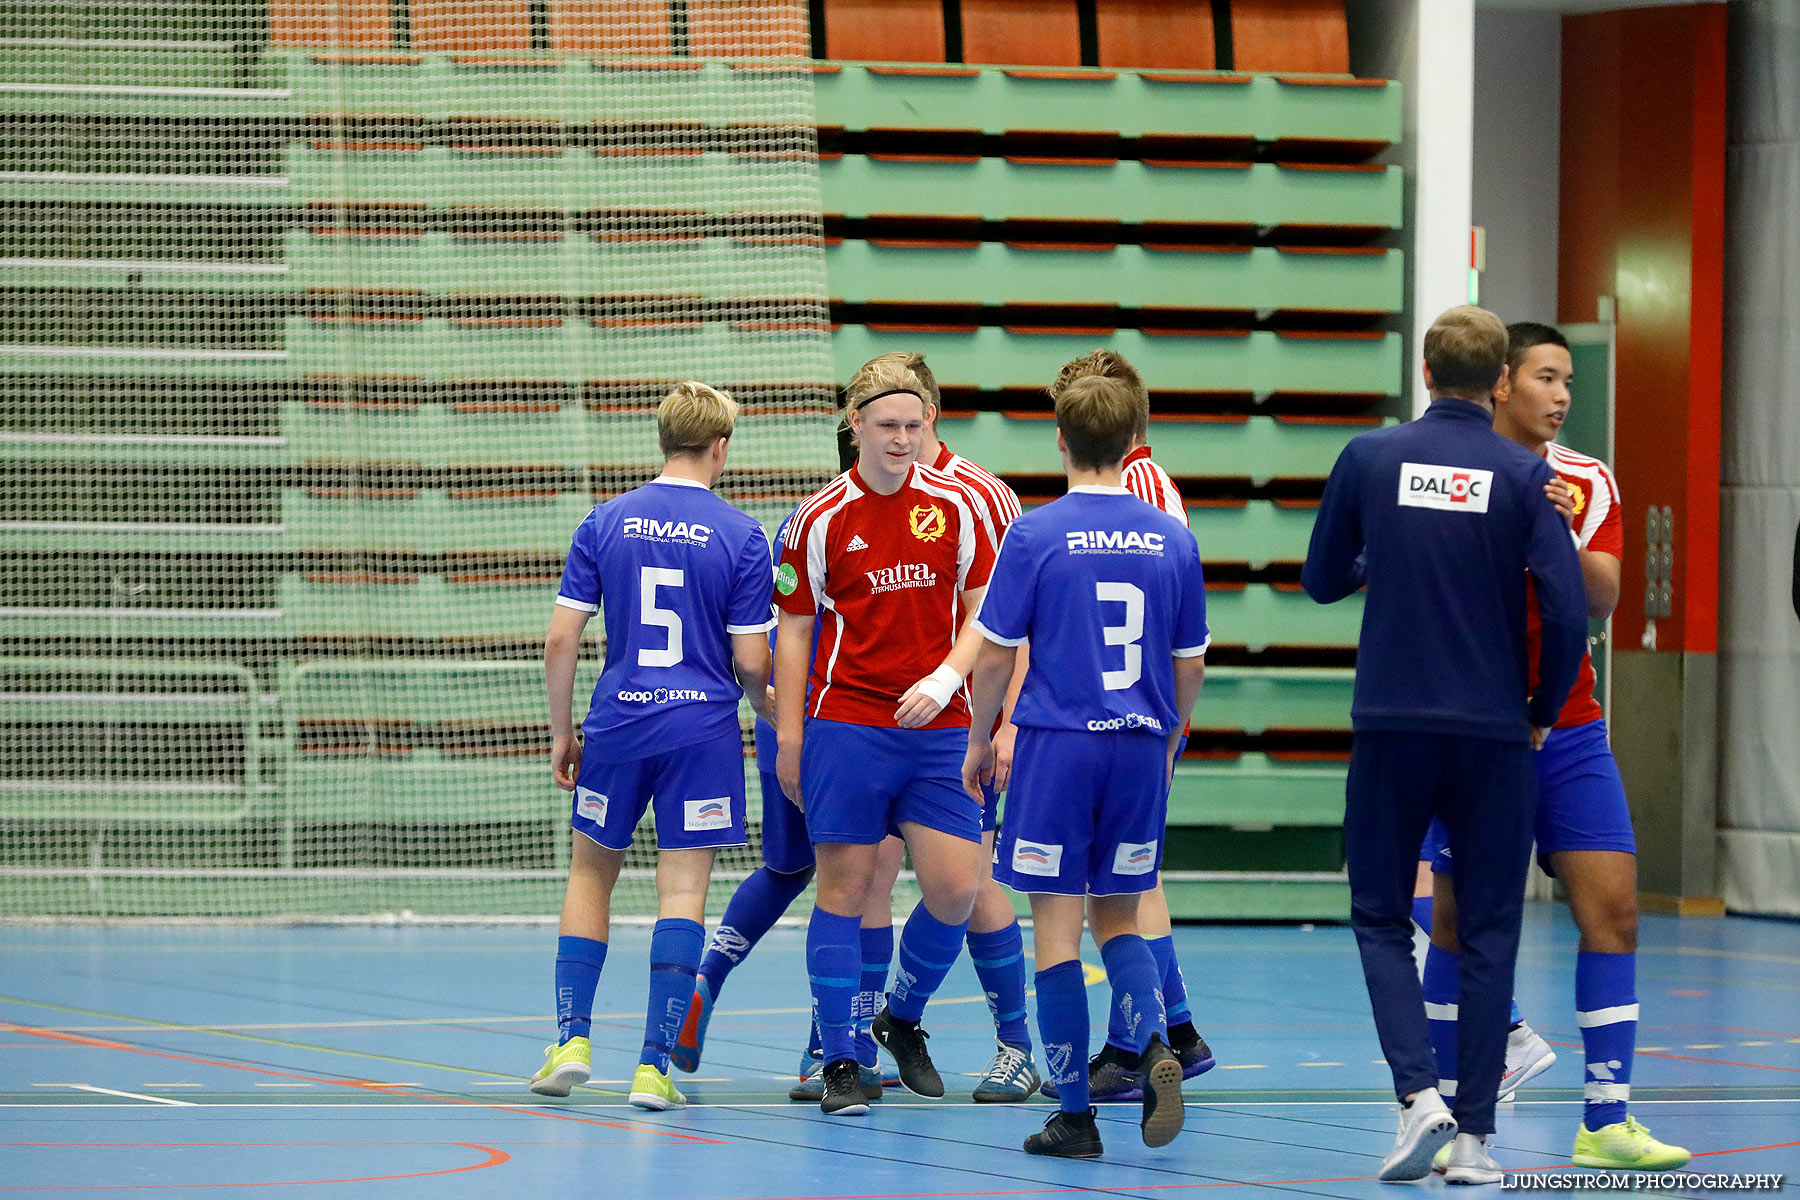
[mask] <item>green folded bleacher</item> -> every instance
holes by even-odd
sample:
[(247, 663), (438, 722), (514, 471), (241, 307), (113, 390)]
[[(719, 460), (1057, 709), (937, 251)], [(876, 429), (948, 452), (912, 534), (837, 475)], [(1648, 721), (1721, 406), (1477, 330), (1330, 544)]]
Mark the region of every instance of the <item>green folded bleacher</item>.
[(1403, 201), (1402, 179), (1398, 168), (1234, 162), (1197, 162), (849, 154), (820, 161), (824, 211), (852, 217), (913, 216), (978, 218), (991, 221), (1080, 221), (1193, 225), (1400, 227)]
[[(1259, 483), (1274, 477), (1321, 477), (1327, 474), (1347, 440), (1371, 427), (1368, 421), (1289, 423), (1277, 417), (1257, 416), (1195, 420), (1151, 419), (1150, 440), (1160, 463), (1174, 474), (1204, 476), (1248, 476)], [(1017, 416), (984, 411), (971, 417), (944, 416), (938, 421), (939, 435), (962, 454), (1000, 475), (1059, 475), (1061, 471), (1054, 420), (1048, 413)]]
[(1401, 87), (1388, 81), (1372, 87), (1355, 81), (1204, 72), (1005, 68), (952, 65), (845, 63), (823, 65), (814, 84), (820, 123), (854, 130), (893, 129), (1005, 133), (1011, 131), (1080, 133), (1108, 132), (1127, 137), (1160, 136), (1231, 138), (1270, 142), (1295, 139), (1397, 142), (1401, 134)]
[[(833, 349), (839, 379), (846, 379), (863, 361), (890, 350), (913, 349), (925, 354), (941, 385), (993, 389), (1041, 389), (1052, 380), (1061, 364), (1102, 346), (1130, 358), (1152, 389), (1266, 393), (1280, 391), (1398, 396), (1401, 386), (1401, 339), (1398, 333), (1287, 334), (1264, 330), (1245, 333), (1166, 332), (1130, 329), (1082, 331), (986, 327), (881, 327), (845, 325), (834, 334)], [(1167, 467), (1176, 474), (1191, 474), (1172, 462)]]
[(1403, 265), (1400, 253), (1373, 248), (1285, 251), (1270, 247), (1193, 248), (1064, 244), (1051, 247), (1003, 243), (918, 244), (850, 240), (828, 246), (826, 260), (834, 298), (857, 303), (890, 302), (1002, 305), (1009, 304), (1114, 305), (1128, 308), (1250, 310), (1290, 309), (1380, 313), (1398, 312), (1403, 305)]

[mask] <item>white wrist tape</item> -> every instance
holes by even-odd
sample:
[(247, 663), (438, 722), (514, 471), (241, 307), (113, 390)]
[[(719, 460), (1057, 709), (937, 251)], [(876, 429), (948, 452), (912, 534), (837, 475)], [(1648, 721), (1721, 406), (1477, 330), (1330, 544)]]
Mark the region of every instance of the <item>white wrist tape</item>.
[(961, 676), (954, 668), (947, 664), (940, 664), (930, 675), (921, 680), (915, 685), (918, 691), (934, 700), (940, 708), (947, 706), (951, 699), (961, 688), (963, 681)]

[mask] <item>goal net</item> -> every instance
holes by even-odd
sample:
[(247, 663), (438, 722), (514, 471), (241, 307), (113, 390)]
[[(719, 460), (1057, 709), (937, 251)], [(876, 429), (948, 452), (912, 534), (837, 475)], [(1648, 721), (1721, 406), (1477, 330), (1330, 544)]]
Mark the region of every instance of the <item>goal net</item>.
[[(0, 513), (0, 916), (506, 915), (554, 913), (568, 862), (568, 798), (550, 784), (541, 645), (569, 537), (591, 507), (657, 473), (653, 408), (674, 381), (692, 378), (729, 389), (744, 406), (721, 494), (771, 525), (836, 468), (833, 392), (805, 0), (25, 0), (0, 7), (0, 99), (8, 131), (0, 164), (4, 511)], [(644, 826), (615, 900), (618, 912), (654, 912), (653, 833)], [(757, 861), (759, 800), (751, 769), (751, 847), (720, 857), (727, 882)], [(596, 621), (577, 682), (576, 714), (585, 710), (602, 654)]]

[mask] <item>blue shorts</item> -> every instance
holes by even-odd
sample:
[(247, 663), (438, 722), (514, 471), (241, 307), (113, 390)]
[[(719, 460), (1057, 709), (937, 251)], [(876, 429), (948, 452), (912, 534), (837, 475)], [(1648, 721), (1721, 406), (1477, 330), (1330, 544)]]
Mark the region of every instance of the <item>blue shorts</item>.
[(771, 871), (782, 874), (793, 874), (812, 869), (817, 865), (807, 831), (805, 814), (786, 796), (775, 773), (761, 770), (762, 796), (762, 859)]
[(801, 773), (807, 831), (813, 844), (877, 844), (908, 821), (973, 842), (981, 841), (982, 810), (961, 788), (961, 769), (968, 741), (966, 728), (911, 729), (865, 726), (814, 718), (806, 722), (802, 748)]
[(741, 735), (734, 729), (716, 737), (656, 755), (619, 762), (604, 762), (585, 755), (579, 770), (570, 827), (605, 848), (621, 852), (631, 846), (633, 831), (647, 808), (654, 803), (656, 838), (661, 850), (745, 846), (746, 793)]
[(984, 833), (996, 831), (999, 826), (1001, 794), (990, 781), (981, 785), (983, 800), (981, 807), (981, 831)]
[(994, 878), (1016, 891), (1032, 893), (1115, 895), (1147, 892), (1156, 886), (1167, 813), (1166, 740), (1148, 734), (1103, 734), (1022, 727), (1018, 737), (1004, 829), (996, 849)]
[[(1540, 786), (1535, 831), (1537, 857), (1546, 871), (1550, 871), (1549, 856), (1561, 851), (1614, 851), (1635, 854), (1636, 846), (1627, 799), (1603, 719), (1551, 732), (1543, 749), (1532, 756)], [(1434, 819), (1419, 854), (1422, 861), (1430, 860), (1434, 873), (1454, 873), (1442, 821)]]

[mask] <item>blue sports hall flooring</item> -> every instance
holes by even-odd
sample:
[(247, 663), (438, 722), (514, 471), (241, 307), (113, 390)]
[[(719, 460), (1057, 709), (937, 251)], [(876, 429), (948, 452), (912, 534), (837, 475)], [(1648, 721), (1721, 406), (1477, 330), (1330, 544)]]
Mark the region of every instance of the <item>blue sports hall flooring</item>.
[[(1372, 1177), (1393, 1136), (1393, 1114), (1349, 930), (1342, 927), (1187, 927), (1176, 932), (1195, 1011), (1221, 1065), (1188, 1085), (1186, 1131), (1160, 1151), (1141, 1145), (1132, 1108), (1102, 1108), (1105, 1159), (1073, 1162), (1026, 1157), (1018, 1145), (1045, 1120), (1049, 1105), (975, 1106), (966, 1096), (992, 1049), (989, 1017), (965, 957), (925, 1018), (952, 1094), (936, 1102), (891, 1092), (866, 1118), (832, 1119), (786, 1098), (807, 1021), (803, 930), (778, 928), (723, 989), (701, 1071), (683, 1080), (694, 1104), (673, 1114), (642, 1114), (623, 1102), (641, 1038), (648, 929), (618, 929), (596, 1004), (594, 1081), (563, 1102), (536, 1098), (524, 1087), (553, 1031), (549, 1012), (555, 932), (550, 926), (254, 927), (0, 927), (0, 1195), (182, 1192), (217, 1196), (674, 1198), (678, 1200), (818, 1200), (1085, 1195), (1170, 1198), (1259, 1188), (1315, 1196), (1393, 1196)], [(1646, 917), (1640, 963), (1641, 1026), (1632, 1111), (1659, 1136), (1699, 1152), (1690, 1171), (1800, 1174), (1800, 923)], [(1500, 1116), (1494, 1156), (1520, 1173), (1567, 1167), (1583, 1078), (1571, 995), (1575, 933), (1562, 908), (1529, 905), (1518, 992), (1528, 1020), (1558, 1048), (1559, 1061)], [(1088, 970), (1095, 1016), (1105, 1003), (1099, 969)]]

